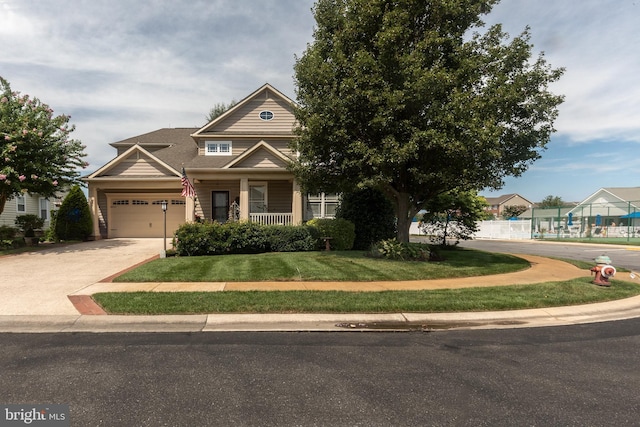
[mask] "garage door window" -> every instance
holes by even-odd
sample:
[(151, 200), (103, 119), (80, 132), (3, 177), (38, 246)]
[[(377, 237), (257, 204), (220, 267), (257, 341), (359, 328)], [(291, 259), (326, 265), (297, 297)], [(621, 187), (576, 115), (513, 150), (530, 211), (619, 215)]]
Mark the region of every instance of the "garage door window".
[(129, 204), (129, 200), (114, 200), (112, 203), (112, 205), (127, 205)]
[(132, 200), (132, 205), (148, 205), (149, 203), (148, 201), (142, 200), (134, 200), (136, 199)]

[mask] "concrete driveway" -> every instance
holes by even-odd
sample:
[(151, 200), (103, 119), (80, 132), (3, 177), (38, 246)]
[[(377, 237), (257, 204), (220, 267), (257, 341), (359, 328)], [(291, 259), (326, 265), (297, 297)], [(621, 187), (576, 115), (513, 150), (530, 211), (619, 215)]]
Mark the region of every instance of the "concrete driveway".
[(77, 311), (66, 296), (158, 254), (162, 248), (162, 238), (137, 239), (121, 238), (73, 244), (67, 246), (7, 256), (0, 257), (0, 315), (78, 315)]

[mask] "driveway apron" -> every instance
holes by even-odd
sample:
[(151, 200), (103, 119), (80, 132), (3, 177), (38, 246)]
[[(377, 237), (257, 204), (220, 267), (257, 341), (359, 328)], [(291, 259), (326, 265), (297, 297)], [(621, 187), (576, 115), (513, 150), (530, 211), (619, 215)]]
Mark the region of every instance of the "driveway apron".
[(0, 315), (74, 315), (78, 313), (67, 296), (138, 263), (149, 259), (158, 254), (162, 248), (162, 239), (131, 239), (121, 238), (79, 243), (60, 247), (14, 255), (0, 257)]

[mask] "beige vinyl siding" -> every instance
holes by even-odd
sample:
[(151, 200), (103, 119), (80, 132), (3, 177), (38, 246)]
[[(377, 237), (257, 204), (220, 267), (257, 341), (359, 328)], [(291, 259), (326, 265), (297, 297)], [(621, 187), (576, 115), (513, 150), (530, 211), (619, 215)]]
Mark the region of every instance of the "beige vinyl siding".
[(276, 181), (268, 181), (268, 213), (288, 213), (292, 212), (292, 183), (288, 181), (280, 180)]
[(157, 163), (141, 153), (134, 153), (132, 156), (122, 161), (109, 170), (104, 176), (120, 176), (124, 177), (129, 176), (147, 176), (151, 177), (162, 176), (173, 176), (167, 169)]
[[(251, 101), (239, 108), (236, 112), (220, 122), (216, 124), (214, 132), (253, 133), (258, 129), (262, 133), (270, 133), (285, 134), (292, 133), (295, 121), (295, 117), (290, 110), (290, 106), (280, 99), (276, 99), (270, 96), (271, 92), (267, 90), (268, 98), (261, 97)], [(267, 121), (260, 119), (259, 113), (266, 110), (273, 112), (274, 116), (272, 120)]]
[[(6, 225), (11, 227), (15, 227), (15, 220), (17, 216), (31, 214), (36, 215), (40, 218), (40, 196), (36, 195), (24, 194), (25, 206), (25, 211), (17, 212), (17, 200), (15, 196), (6, 201), (4, 210), (0, 216), (0, 225)], [(47, 228), (49, 225), (49, 218), (46, 219), (44, 227)], [(56, 209), (50, 201), (50, 203), (50, 210)]]

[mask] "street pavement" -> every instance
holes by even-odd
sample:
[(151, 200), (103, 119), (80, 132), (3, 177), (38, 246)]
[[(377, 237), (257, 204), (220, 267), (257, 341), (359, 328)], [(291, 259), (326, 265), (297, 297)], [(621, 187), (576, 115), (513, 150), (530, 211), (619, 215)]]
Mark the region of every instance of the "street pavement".
[[(514, 311), (428, 314), (423, 313), (361, 314), (223, 314), (136, 316), (107, 315), (90, 299), (93, 293), (109, 291), (195, 291), (264, 290), (337, 290), (368, 291), (453, 288), (537, 283), (589, 276), (590, 272), (560, 261), (532, 255), (518, 255), (530, 261), (532, 267), (524, 271), (502, 275), (455, 279), (400, 282), (296, 282), (142, 283), (111, 283), (110, 279), (126, 269), (156, 257), (162, 247), (162, 239), (126, 239), (122, 238), (81, 243), (7, 256), (0, 257), (0, 332), (188, 332), (211, 331), (366, 331), (504, 328), (566, 325), (640, 317), (640, 296), (619, 301), (578, 306)], [(638, 276), (632, 278), (629, 273), (618, 273), (618, 279), (640, 282)]]

